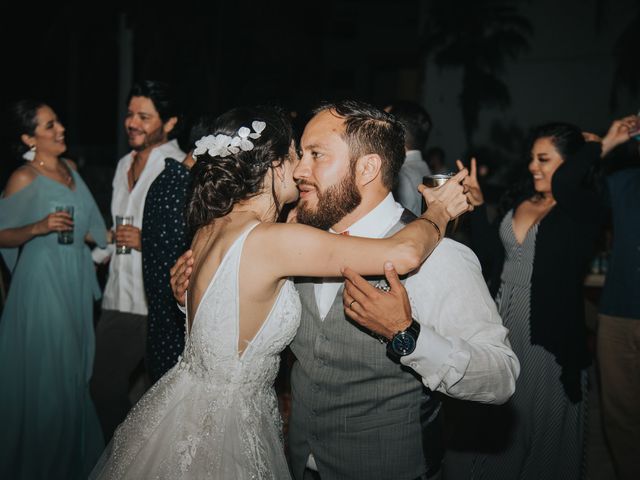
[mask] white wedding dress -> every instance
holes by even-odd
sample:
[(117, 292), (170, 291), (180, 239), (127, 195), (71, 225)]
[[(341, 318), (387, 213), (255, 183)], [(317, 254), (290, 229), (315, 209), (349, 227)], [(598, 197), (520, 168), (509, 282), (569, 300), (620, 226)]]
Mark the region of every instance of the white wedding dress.
[(286, 479), (290, 477), (283, 449), (281, 420), (274, 388), (281, 352), (295, 335), (300, 320), (300, 301), (291, 280), (285, 282), (267, 318), (258, 332), (239, 357), (238, 350), (239, 320), (239, 268), (243, 244), (254, 225), (241, 235), (227, 252), (206, 290), (198, 307), (183, 354), (176, 366), (166, 373), (141, 399), (118, 429), (90, 477), (98, 479), (238, 479)]

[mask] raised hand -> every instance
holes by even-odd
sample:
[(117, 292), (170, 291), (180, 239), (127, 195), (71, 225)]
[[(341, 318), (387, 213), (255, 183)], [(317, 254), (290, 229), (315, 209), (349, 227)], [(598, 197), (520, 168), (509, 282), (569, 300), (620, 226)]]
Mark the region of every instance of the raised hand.
[(193, 256), (193, 251), (190, 249), (181, 255), (170, 270), (170, 284), (175, 299), (180, 305), (184, 306), (185, 302), (185, 294), (187, 290), (194, 263)]
[(423, 183), (418, 186), (419, 191), (423, 196), (428, 208), (436, 206), (442, 207), (451, 220), (470, 210), (470, 206), (465, 195), (462, 184), (468, 173), (467, 169), (463, 169), (445, 183), (439, 187), (433, 188), (426, 187)]
[[(477, 163), (475, 158), (471, 158), (470, 174), (464, 179), (463, 184), (469, 204), (474, 207), (482, 205), (484, 203), (484, 199), (482, 191), (477, 178)], [(465, 168), (460, 160), (456, 160), (456, 165), (461, 172)]]
[(606, 135), (602, 139), (602, 157), (603, 157), (618, 145), (627, 141), (628, 141), (632, 134), (640, 133), (640, 117), (635, 115), (632, 115), (613, 121)]

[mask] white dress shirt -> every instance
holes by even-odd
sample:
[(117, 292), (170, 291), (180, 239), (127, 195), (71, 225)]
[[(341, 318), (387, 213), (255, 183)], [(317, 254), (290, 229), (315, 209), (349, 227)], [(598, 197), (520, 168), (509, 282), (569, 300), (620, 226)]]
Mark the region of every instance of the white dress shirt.
[[(425, 386), (434, 391), (439, 391), (456, 398), (491, 403), (503, 403), (513, 394), (520, 367), (507, 339), (508, 331), (503, 325), (495, 304), (486, 286), (477, 257), (469, 248), (445, 237), (420, 268), (410, 274), (405, 283), (411, 303), (413, 317), (422, 325), (415, 351), (400, 360), (421, 376)], [(349, 228), (349, 235), (379, 239), (400, 220), (403, 210), (390, 193), (379, 205)], [(343, 282), (325, 281), (314, 286), (317, 304), (322, 320), (326, 316)]]
[[(172, 140), (153, 149), (141, 174), (133, 189), (129, 191), (127, 174), (133, 160), (133, 151), (121, 158), (117, 166), (113, 181), (113, 193), (111, 205), (112, 222), (115, 226), (115, 215), (133, 215), (133, 226), (143, 229), (142, 220), (146, 196), (151, 184), (162, 171), (165, 165), (165, 158), (170, 157), (182, 163), (186, 155), (179, 147), (176, 140)], [(143, 284), (141, 252), (131, 248), (131, 254), (120, 254), (112, 255), (110, 261), (108, 279), (101, 308), (142, 315), (147, 315), (147, 304)]]
[(428, 165), (423, 159), (422, 154), (419, 150), (408, 150), (405, 159), (398, 176), (398, 184), (396, 192), (398, 201), (406, 208), (416, 215), (420, 215), (422, 210), (422, 196), (417, 189), (418, 185), (422, 183), (423, 177), (432, 174)]

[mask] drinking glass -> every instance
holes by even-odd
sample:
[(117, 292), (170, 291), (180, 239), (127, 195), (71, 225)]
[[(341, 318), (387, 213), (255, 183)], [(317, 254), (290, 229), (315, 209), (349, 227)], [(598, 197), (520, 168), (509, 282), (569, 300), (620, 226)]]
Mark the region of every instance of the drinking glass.
[[(58, 231), (58, 244), (73, 244), (74, 239), (73, 234), (73, 226), (71, 230), (62, 230)], [(74, 215), (74, 207), (69, 205), (65, 205), (61, 206), (55, 206), (55, 212), (64, 212), (69, 214), (72, 220)]]
[[(116, 232), (118, 227), (122, 225), (133, 225), (133, 215), (115, 215)], [(132, 248), (125, 245), (120, 245), (116, 244), (116, 254), (130, 254)]]
[(438, 187), (444, 184), (448, 180), (456, 174), (452, 173), (445, 173), (443, 174), (436, 174), (428, 175), (423, 177), (423, 184), (428, 187)]
[[(434, 174), (428, 175), (423, 177), (422, 182), (426, 187), (433, 188), (438, 187), (442, 185), (450, 178), (456, 174), (453, 173), (445, 173), (441, 174)], [(422, 199), (422, 212), (425, 213), (427, 206), (424, 197)]]
[[(434, 188), (439, 187), (445, 183), (456, 174), (454, 172), (447, 172), (449, 173), (438, 174), (434, 174), (428, 175), (423, 177), (423, 183), (426, 187), (430, 188)], [(452, 222), (454, 223), (448, 225), (447, 229), (449, 233), (454, 233), (456, 230), (458, 225), (459, 217), (458, 217)], [(422, 212), (426, 212), (427, 206), (424, 197), (422, 199)]]

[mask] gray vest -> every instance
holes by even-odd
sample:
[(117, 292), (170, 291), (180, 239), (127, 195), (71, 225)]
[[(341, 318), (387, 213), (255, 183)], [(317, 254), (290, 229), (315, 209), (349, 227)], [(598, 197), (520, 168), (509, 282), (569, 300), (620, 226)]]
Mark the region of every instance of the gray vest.
[[(324, 321), (320, 319), (314, 292), (314, 280), (301, 278), (297, 284), (302, 304), (301, 323), (291, 348), (297, 359), (292, 368), (291, 385), (293, 400), (288, 439), (292, 473), (296, 479), (301, 480), (309, 453), (314, 455), (322, 480), (370, 479), (391, 480), (410, 480), (438, 471), (442, 455), (440, 400), (424, 387), (420, 378), (412, 370), (393, 361), (386, 355), (386, 345), (345, 316), (342, 301), (342, 287)], [(406, 210), (401, 221), (388, 232), (387, 236), (402, 228), (412, 214)]]

